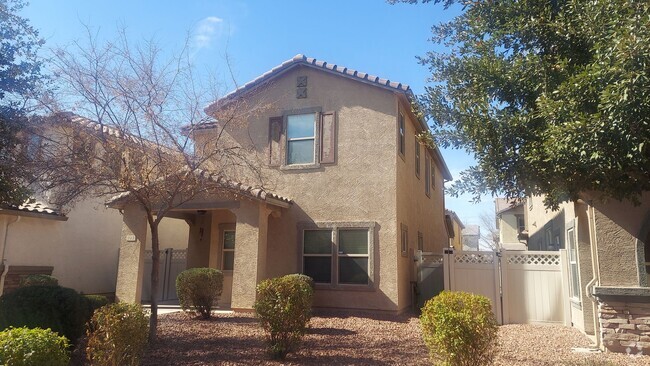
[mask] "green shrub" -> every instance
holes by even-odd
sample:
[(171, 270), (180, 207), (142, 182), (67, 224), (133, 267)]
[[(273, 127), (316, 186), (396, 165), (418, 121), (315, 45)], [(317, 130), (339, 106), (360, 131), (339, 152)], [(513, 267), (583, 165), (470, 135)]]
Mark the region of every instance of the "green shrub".
[(428, 301), (422, 309), (420, 320), (423, 336), (433, 361), (440, 364), (453, 366), (478, 365), (488, 365), (492, 363), (496, 351), (498, 326), (489, 299), (483, 296), (461, 292), (444, 291)]
[(140, 359), (147, 345), (148, 329), (148, 318), (139, 304), (121, 303), (112, 303), (96, 310), (88, 326), (88, 332), (87, 357), (91, 364), (97, 366), (139, 365)]
[(105, 296), (101, 295), (82, 295), (87, 299), (88, 303), (91, 313), (100, 308), (110, 303), (109, 299)]
[(223, 273), (217, 269), (209, 268), (193, 268), (184, 271), (179, 274), (176, 279), (176, 290), (181, 308), (185, 311), (192, 311), (204, 319), (209, 319), (211, 316), (211, 309), (218, 299), (222, 292), (223, 286)]
[(83, 334), (85, 325), (92, 314), (87, 299), (72, 289), (55, 286), (29, 286), (16, 289), (15, 291), (0, 297), (0, 329), (5, 329), (11, 326), (18, 327), (40, 328), (45, 329), (49, 328), (63, 336), (73, 343)]
[(20, 328), (13, 328), (0, 332), (0, 364), (8, 366), (67, 366), (69, 362), (70, 358), (68, 351), (69, 344), (66, 338), (57, 334), (49, 329), (41, 329), (39, 328), (31, 329), (23, 327)]
[(313, 295), (313, 281), (309, 276), (294, 274), (262, 281), (257, 288), (257, 300), (254, 306), (255, 311), (262, 327), (267, 333), (268, 350), (274, 358), (284, 359), (288, 353), (296, 348), (305, 332), (308, 323), (311, 317), (311, 310)]
[(34, 275), (29, 275), (22, 278), (20, 282), (20, 287), (33, 286), (58, 286), (58, 280), (54, 277), (48, 275), (40, 274), (32, 274)]

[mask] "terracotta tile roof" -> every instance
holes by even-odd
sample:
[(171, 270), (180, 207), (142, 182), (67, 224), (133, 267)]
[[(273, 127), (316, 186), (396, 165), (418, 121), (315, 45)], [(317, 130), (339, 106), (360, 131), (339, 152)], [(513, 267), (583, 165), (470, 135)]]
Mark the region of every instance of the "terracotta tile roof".
[[(226, 190), (241, 194), (249, 198), (265, 201), (274, 204), (273, 200), (278, 201), (284, 204), (292, 204), (293, 200), (289, 198), (267, 191), (261, 188), (257, 188), (238, 182), (226, 179), (218, 175), (211, 174), (203, 170), (200, 170), (195, 173), (200, 177), (208, 179), (222, 187)], [(114, 206), (125, 201), (130, 196), (130, 192), (124, 192), (110, 198), (106, 203), (107, 206)]]
[(206, 113), (211, 114), (210, 111), (223, 106), (229, 103), (236, 97), (289, 70), (300, 65), (318, 69), (372, 85), (399, 92), (406, 94), (409, 99), (414, 99), (414, 96), (408, 84), (406, 84), (382, 78), (366, 73), (306, 56), (302, 54), (299, 54), (286, 61), (257, 77), (209, 105), (205, 109)]
[(55, 207), (49, 206), (45, 203), (37, 200), (33, 198), (31, 198), (19, 205), (11, 205), (5, 206), (0, 208), (0, 211), (8, 211), (9, 213), (16, 214), (26, 213), (30, 214), (39, 215), (52, 216), (60, 218), (65, 218), (65, 216), (59, 209)]
[(209, 179), (228, 189), (231, 189), (248, 196), (262, 200), (274, 199), (291, 205), (294, 202), (289, 198), (273, 193), (260, 188), (256, 188), (239, 182), (228, 180), (220, 176), (211, 174), (202, 170), (198, 172), (199, 176)]

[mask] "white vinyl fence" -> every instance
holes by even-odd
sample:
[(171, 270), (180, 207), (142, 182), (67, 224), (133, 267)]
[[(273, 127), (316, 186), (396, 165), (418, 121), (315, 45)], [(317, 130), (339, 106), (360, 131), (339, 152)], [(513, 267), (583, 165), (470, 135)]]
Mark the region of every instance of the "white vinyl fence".
[(462, 251), (455, 251), (451, 248), (445, 250), (440, 261), (436, 261), (436, 267), (442, 261), (443, 271), (439, 272), (425, 261), (428, 253), (422, 253), (417, 256), (419, 268), (419, 283), (422, 303), (440, 291), (431, 285), (443, 279), (445, 290), (469, 292), (485, 296), (491, 301), (496, 318), (500, 324), (527, 323), (557, 323), (570, 324), (568, 296), (568, 278), (566, 268), (566, 251)]
[[(170, 301), (179, 300), (176, 293), (175, 280), (179, 273), (186, 269), (187, 255), (187, 250), (176, 250), (168, 247), (168, 249), (160, 250), (159, 285), (157, 296), (158, 301)], [(150, 302), (151, 288), (152, 250), (146, 250), (145, 253), (143, 283), (141, 300), (146, 303)]]

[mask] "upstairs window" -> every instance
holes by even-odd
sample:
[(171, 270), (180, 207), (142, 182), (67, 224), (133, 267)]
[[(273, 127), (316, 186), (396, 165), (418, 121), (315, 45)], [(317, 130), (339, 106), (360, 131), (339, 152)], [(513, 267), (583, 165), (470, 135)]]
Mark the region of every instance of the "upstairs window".
[(418, 178), (420, 177), (420, 151), (421, 149), (420, 144), (416, 135), (415, 140), (415, 173)]
[(432, 188), (435, 188), (435, 183), (436, 177), (435, 172), (435, 163), (433, 158), (431, 158), (430, 161), (430, 183)]
[(525, 232), (525, 222), (524, 215), (518, 214), (515, 215), (517, 222), (517, 226), (518, 234), (521, 234), (524, 230)]
[(335, 111), (321, 112), (320, 106), (293, 111), (288, 111), (282, 116), (270, 117), (268, 131), (268, 163), (270, 167), (277, 167), (281, 169), (308, 169), (317, 168), (324, 164), (334, 164), (336, 160), (336, 147), (337, 141), (336, 115)]
[(425, 194), (430, 197), (431, 189), (431, 159), (430, 159), (428, 154), (425, 153)]
[(404, 115), (401, 113), (399, 113), (398, 123), (399, 145), (399, 152), (401, 155), (405, 155), (405, 126)]
[(287, 116), (287, 164), (310, 164), (314, 163), (315, 151), (315, 136), (316, 114), (311, 113), (309, 114), (291, 115)]

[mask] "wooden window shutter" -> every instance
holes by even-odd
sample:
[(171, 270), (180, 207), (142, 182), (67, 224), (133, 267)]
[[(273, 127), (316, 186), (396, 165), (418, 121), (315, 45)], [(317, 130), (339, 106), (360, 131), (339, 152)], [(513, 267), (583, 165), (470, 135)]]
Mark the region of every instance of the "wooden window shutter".
[(326, 164), (331, 163), (335, 163), (336, 157), (336, 118), (335, 112), (322, 112), (320, 120), (320, 163)]
[(282, 165), (283, 151), (282, 141), (283, 127), (283, 117), (271, 117), (269, 120), (269, 137), (268, 141), (269, 145), (269, 166), (276, 167)]

